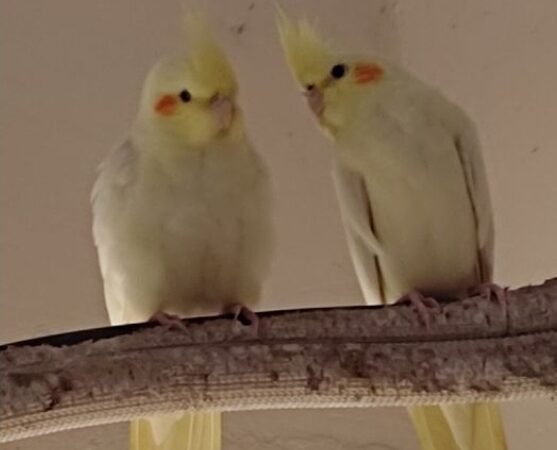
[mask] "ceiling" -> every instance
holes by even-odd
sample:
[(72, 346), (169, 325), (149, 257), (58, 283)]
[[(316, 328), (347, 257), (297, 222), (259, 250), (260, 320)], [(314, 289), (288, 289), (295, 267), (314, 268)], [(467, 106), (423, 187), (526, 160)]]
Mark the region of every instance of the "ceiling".
[[(134, 116), (143, 75), (159, 56), (179, 46), (179, 0), (140, 2), (136, 0), (25, 0), (0, 0), (1, 100), (1, 265), (0, 342), (107, 324), (96, 257), (90, 234), (89, 194), (98, 162), (125, 134)], [(458, 1), (366, 0), (281, 0), (289, 12), (319, 17), (322, 30), (341, 47), (353, 52), (375, 52), (397, 60), (457, 101), (474, 117), (480, 129), (496, 214), (496, 281), (513, 286), (538, 282), (557, 274), (557, 182), (556, 87), (557, 1), (483, 0)], [(329, 175), (331, 148), (316, 128), (284, 64), (274, 25), (273, 2), (260, 0), (206, 0), (206, 10), (237, 71), (249, 133), (272, 170), (277, 202), (278, 253), (261, 308), (268, 309), (362, 303), (346, 250)], [(256, 447), (260, 449), (416, 449), (415, 438), (403, 409), (281, 411), (229, 414), (225, 417), (225, 449)], [(542, 400), (505, 404), (503, 410), (511, 449), (554, 449), (557, 405)], [(126, 426), (121, 424), (57, 434), (6, 445), (4, 449), (73, 449), (77, 441), (82, 449), (125, 448)]]

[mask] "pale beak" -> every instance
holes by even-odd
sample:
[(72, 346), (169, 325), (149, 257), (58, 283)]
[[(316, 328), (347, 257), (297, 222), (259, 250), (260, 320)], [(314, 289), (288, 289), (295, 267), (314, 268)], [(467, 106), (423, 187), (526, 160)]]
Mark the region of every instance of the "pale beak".
[(304, 94), (310, 108), (315, 115), (319, 118), (322, 116), (324, 109), (324, 103), (323, 94), (321, 90), (314, 86), (311, 90), (307, 90)]
[(210, 103), (210, 108), (213, 114), (216, 123), (219, 130), (223, 131), (229, 128), (231, 124), (234, 117), (235, 109), (233, 102), (230, 98), (221, 94), (217, 94), (211, 98)]

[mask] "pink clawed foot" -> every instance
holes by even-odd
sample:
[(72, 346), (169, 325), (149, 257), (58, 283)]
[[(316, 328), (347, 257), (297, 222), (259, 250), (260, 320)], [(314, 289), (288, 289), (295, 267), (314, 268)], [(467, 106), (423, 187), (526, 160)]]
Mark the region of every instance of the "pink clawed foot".
[(409, 303), (414, 306), (419, 316), (423, 322), (426, 327), (426, 329), (430, 329), (431, 323), (431, 316), (433, 312), (439, 312), (441, 308), (438, 302), (434, 298), (425, 296), (421, 292), (414, 290), (399, 299), (396, 303)]
[(486, 282), (474, 287), (469, 290), (469, 295), (479, 295), (489, 301), (495, 299), (500, 306), (505, 313), (507, 309), (507, 294), (508, 288), (504, 288), (494, 283), (490, 282)]
[(186, 326), (183, 322), (179, 316), (169, 314), (162, 312), (158, 312), (152, 316), (149, 320), (149, 322), (153, 322), (166, 327), (170, 329), (174, 329), (180, 331), (188, 331)]
[(259, 323), (259, 319), (256, 313), (247, 307), (238, 303), (234, 303), (227, 306), (224, 310), (225, 314), (232, 314), (234, 320), (237, 320), (244, 325), (249, 325), (253, 327), (257, 333)]

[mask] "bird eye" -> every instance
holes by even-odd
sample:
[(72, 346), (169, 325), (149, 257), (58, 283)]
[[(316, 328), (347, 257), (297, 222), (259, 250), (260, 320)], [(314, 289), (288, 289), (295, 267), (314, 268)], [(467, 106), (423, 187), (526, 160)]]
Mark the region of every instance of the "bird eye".
[(306, 89), (308, 92), (313, 90), (315, 87), (315, 85), (313, 84), (308, 84), (307, 86), (306, 84)]
[(184, 89), (184, 90), (181, 91), (179, 95), (180, 99), (185, 103), (189, 102), (191, 99), (191, 95), (189, 91)]
[(330, 74), (333, 78), (338, 79), (342, 78), (345, 74), (347, 70), (347, 69), (346, 65), (342, 64), (335, 64), (331, 69)]

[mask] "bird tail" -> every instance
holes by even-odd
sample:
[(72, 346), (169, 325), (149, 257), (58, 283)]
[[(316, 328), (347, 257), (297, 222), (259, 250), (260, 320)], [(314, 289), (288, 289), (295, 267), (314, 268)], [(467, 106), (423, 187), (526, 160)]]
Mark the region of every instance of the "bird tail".
[(130, 427), (130, 450), (221, 450), (221, 412), (209, 412), (197, 413), (187, 412), (133, 420)]
[(409, 413), (423, 450), (506, 450), (507, 446), (502, 422), (498, 406), (492, 403), (474, 403), (472, 404), (452, 404), (419, 406), (408, 408)]

